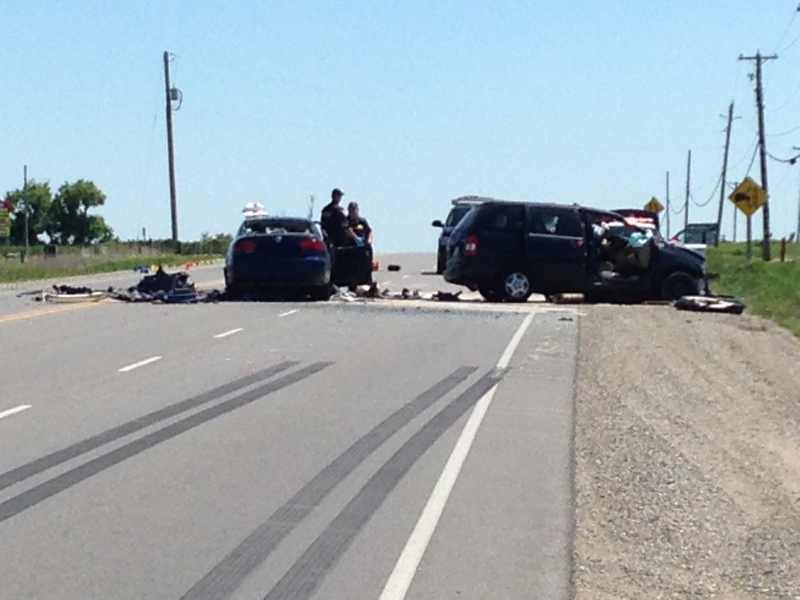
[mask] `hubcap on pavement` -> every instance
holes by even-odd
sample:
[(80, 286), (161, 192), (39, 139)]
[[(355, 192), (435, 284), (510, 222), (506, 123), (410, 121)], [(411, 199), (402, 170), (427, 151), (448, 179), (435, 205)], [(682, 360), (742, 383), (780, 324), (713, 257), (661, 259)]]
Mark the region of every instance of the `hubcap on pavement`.
[(519, 298), (524, 296), (528, 293), (529, 287), (529, 283), (528, 279), (524, 274), (518, 273), (513, 273), (507, 277), (505, 281), (505, 289), (508, 295), (513, 298)]

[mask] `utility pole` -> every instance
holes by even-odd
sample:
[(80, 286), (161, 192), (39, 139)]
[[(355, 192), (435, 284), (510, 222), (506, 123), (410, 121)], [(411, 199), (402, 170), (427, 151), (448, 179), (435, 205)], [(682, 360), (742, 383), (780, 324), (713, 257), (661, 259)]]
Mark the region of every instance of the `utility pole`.
[(178, 244), (178, 231), (177, 208), (173, 138), (173, 130), (172, 115), (173, 111), (172, 104), (173, 99), (178, 99), (180, 93), (178, 89), (173, 89), (170, 82), (169, 63), (169, 54), (166, 50), (163, 54), (166, 101), (166, 113), (167, 135), (170, 196), (172, 242), (175, 250), (177, 250)]
[(670, 203), (670, 173), (668, 170), (666, 173), (666, 238), (669, 239), (670, 235), (670, 210), (671, 212)]
[(797, 194), (797, 231), (795, 232), (794, 241), (800, 245), (800, 189)]
[(763, 225), (762, 257), (766, 262), (771, 260), (769, 204), (768, 192), (765, 137), (764, 122), (764, 109), (762, 79), (762, 63), (767, 60), (774, 60), (778, 58), (777, 55), (762, 56), (759, 50), (756, 55), (748, 57), (740, 55), (739, 60), (751, 60), (755, 61), (756, 67), (756, 98), (758, 114), (758, 120), (759, 132), (758, 132), (761, 173), (761, 186), (767, 194), (767, 199), (762, 207)]
[(684, 218), (685, 222), (684, 229), (688, 229), (689, 217), (689, 210), (690, 188), (691, 162), (691, 150), (688, 151), (687, 167), (686, 190), (684, 210)]
[(717, 234), (714, 245), (718, 247), (721, 236), (722, 221), (726, 187), (726, 179), (730, 141), (734, 104), (732, 101), (729, 106), (724, 155), (722, 173), (720, 183), (720, 195), (717, 222)]
[(315, 200), (315, 196), (311, 194), (310, 199), (309, 214), (308, 218), (309, 220), (313, 220), (313, 213)]
[(24, 165), (23, 172), (24, 177), (23, 194), (25, 217), (24, 226), (25, 248), (25, 259), (27, 259), (29, 252), (29, 206), (27, 190), (27, 165)]

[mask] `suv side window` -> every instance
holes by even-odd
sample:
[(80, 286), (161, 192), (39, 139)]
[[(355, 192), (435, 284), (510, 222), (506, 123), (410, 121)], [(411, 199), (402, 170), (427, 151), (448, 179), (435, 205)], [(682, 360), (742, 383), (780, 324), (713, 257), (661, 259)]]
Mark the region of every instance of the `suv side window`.
[(556, 208), (544, 207), (533, 207), (529, 210), (528, 217), (528, 228), (531, 233), (541, 235), (550, 235), (562, 237), (583, 237), (583, 228), (580, 220), (578, 214), (574, 211)]
[(493, 232), (516, 233), (522, 231), (524, 219), (524, 206), (510, 204), (508, 205), (497, 205), (488, 207), (482, 217), (482, 229), (486, 232)]

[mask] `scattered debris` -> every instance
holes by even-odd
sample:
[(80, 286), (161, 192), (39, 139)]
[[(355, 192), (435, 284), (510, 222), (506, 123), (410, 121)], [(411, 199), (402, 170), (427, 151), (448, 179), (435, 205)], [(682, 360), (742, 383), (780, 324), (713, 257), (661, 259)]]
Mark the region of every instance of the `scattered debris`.
[(432, 300), (439, 301), (460, 301), (461, 290), (455, 293), (438, 291), (431, 297)]
[(40, 295), (35, 297), (36, 301), (56, 303), (70, 303), (97, 302), (107, 297), (106, 293), (102, 291), (95, 291), (88, 288), (68, 288), (68, 286), (60, 286), (67, 289), (60, 289), (56, 286), (52, 286), (56, 289), (52, 292), (43, 291)]
[(674, 302), (675, 308), (679, 310), (695, 311), (700, 312), (713, 312), (737, 314), (742, 314), (745, 308), (744, 303), (738, 297), (718, 296), (685, 296)]
[(551, 297), (553, 303), (560, 304), (579, 304), (584, 302), (585, 298), (584, 294), (580, 293), (561, 293), (555, 295)]
[(397, 272), (401, 270), (401, 269), (400, 265), (393, 264), (389, 264), (391, 265), (388, 265), (387, 270), (393, 272)]
[(374, 283), (368, 285), (364, 284), (356, 286), (355, 294), (359, 297), (372, 298), (376, 298), (380, 297), (377, 283), (373, 282)]

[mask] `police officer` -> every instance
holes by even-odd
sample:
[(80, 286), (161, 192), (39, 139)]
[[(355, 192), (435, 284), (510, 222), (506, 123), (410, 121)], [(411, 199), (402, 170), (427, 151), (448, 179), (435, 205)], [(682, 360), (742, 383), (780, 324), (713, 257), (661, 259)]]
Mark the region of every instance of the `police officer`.
[(357, 236), (363, 240), (366, 246), (371, 247), (373, 239), (373, 232), (367, 220), (359, 215), (359, 205), (355, 202), (350, 202), (348, 205), (348, 213), (347, 217), (350, 227)]
[(338, 188), (334, 188), (331, 193), (331, 202), (322, 209), (320, 221), (327, 237), (331, 244), (335, 247), (345, 246), (349, 240), (359, 240), (358, 236), (354, 233), (340, 204), (344, 193)]

